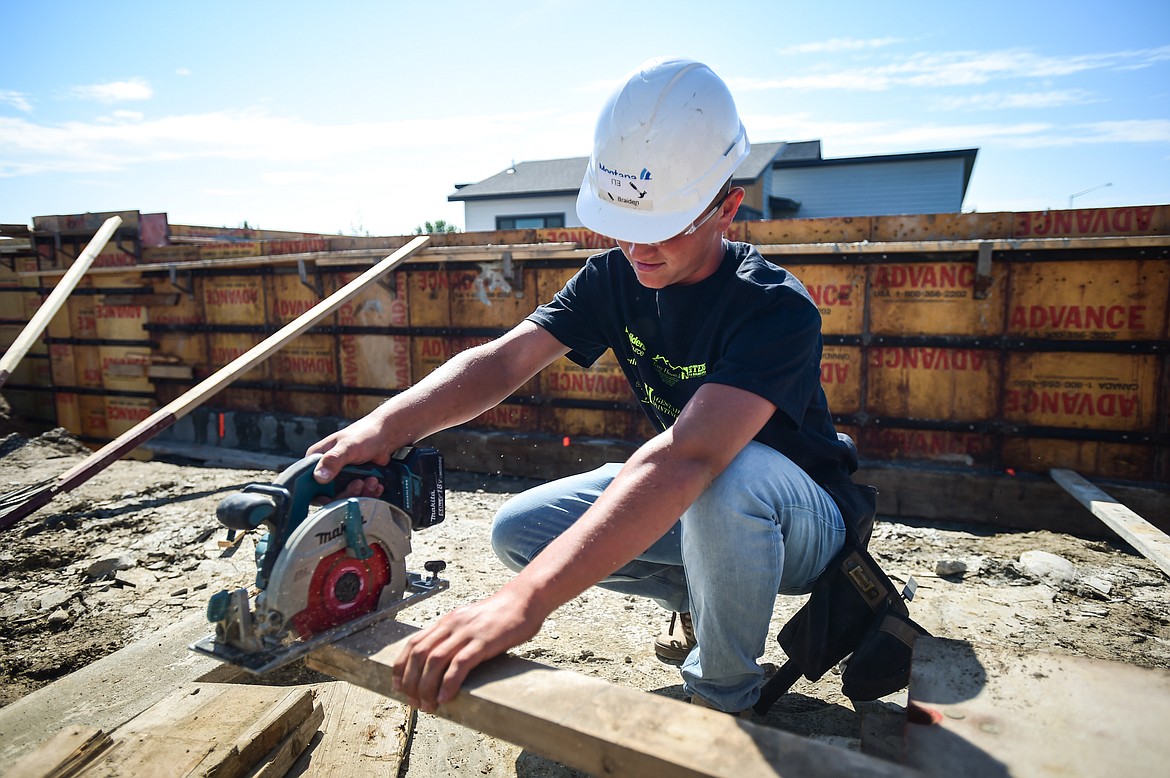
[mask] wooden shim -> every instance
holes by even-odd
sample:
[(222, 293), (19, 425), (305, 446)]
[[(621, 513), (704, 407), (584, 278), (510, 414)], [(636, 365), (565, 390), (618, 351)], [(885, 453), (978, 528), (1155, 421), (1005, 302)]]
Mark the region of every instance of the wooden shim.
[(309, 687), (280, 687), (206, 683), (182, 687), (118, 729), (113, 735), (114, 745), (102, 758), (86, 767), (79, 775), (88, 778), (101, 776), (154, 775), (180, 776), (213, 774), (218, 778), (244, 777), (262, 763), (270, 752), (312, 715), (314, 701)]
[(1075, 472), (1067, 469), (1051, 469), (1052, 478), (1084, 506), (1144, 556), (1154, 562), (1166, 575), (1170, 577), (1170, 538), (1127, 507), (1113, 499), (1110, 495), (1092, 484)]
[[(771, 728), (754, 725), (736, 717), (507, 655), (486, 662), (471, 673), (459, 695), (435, 714), (596, 776), (727, 776), (733, 778), (757, 776), (801, 776), (805, 778), (916, 775), (901, 766)], [(305, 661), (310, 667), (401, 701), (402, 697), (391, 686), (391, 670), (404, 640), (419, 628), (398, 622), (386, 621), (311, 653)]]
[(301, 778), (357, 778), (398, 775), (407, 754), (415, 719), (415, 711), (404, 704), (389, 699), (375, 692), (341, 681), (314, 685), (317, 698), (325, 712), (320, 739), (304, 752), (292, 767), (292, 772)]
[(312, 713), (271, 752), (259, 767), (248, 774), (249, 778), (281, 778), (286, 775), (317, 734), (324, 719), (324, 710), (320, 703), (313, 707)]
[(1118, 662), (976, 645), (962, 641), (920, 637), (915, 646), (911, 673), (905, 763), (936, 775), (958, 778), (969, 776), (1135, 776), (1164, 774), (1170, 757), (1170, 740), (1166, 736), (1166, 722), (1170, 720), (1170, 670), (1136, 667)]
[(94, 727), (75, 726), (62, 730), (42, 743), (4, 771), (6, 778), (65, 778), (76, 775), (81, 768), (97, 757), (113, 743), (109, 735)]

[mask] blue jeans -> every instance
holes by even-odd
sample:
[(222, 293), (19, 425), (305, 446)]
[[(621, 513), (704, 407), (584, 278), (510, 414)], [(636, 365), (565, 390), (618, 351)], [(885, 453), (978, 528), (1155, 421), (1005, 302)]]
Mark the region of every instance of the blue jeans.
[[(843, 545), (845, 531), (841, 513), (826, 492), (784, 454), (752, 441), (660, 540), (598, 585), (609, 590), (651, 598), (668, 610), (692, 613), (698, 645), (681, 666), (686, 694), (700, 696), (720, 710), (739, 711), (755, 704), (765, 677), (757, 659), (764, 654), (776, 594), (804, 594)], [(506, 565), (518, 572), (588, 509), (622, 467), (614, 463), (583, 474), (549, 482), (511, 498), (498, 512), (492, 529), (492, 547)]]

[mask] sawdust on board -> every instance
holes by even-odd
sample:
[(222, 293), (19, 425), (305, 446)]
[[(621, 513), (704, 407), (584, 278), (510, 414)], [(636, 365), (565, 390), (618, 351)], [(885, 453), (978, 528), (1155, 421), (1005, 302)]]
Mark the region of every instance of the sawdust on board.
[[(119, 462), (3, 533), (0, 549), (0, 707), (163, 626), (204, 608), (213, 591), (249, 584), (255, 576), (253, 535), (225, 547), (226, 530), (215, 520), (215, 505), (226, 495), (252, 482), (270, 482), (272, 471), (211, 468), (193, 463), (128, 460)], [(881, 520), (871, 548), (896, 580), (912, 575), (920, 584), (911, 614), (935, 635), (1019, 649), (1080, 655), (1170, 669), (1170, 586), (1159, 569), (1117, 539), (1077, 537), (1050, 532), (999, 532), (992, 528)], [(674, 698), (683, 696), (677, 670), (655, 660), (650, 642), (668, 617), (649, 602), (593, 589), (557, 610), (536, 638), (514, 650), (517, 655)], [(451, 589), (404, 612), (403, 620), (422, 625), (457, 605), (490, 594), (512, 574), (491, 553), (487, 538), (494, 511), (506, 498), (532, 482), (464, 473), (449, 473), (446, 523), (415, 534), (408, 568), (421, 570), (424, 560), (444, 559)], [(803, 735), (856, 746), (860, 719), (832, 673), (816, 683), (801, 680), (763, 722)], [(61, 429), (38, 433), (10, 426), (0, 431), (0, 494), (59, 476), (89, 452)], [(500, 759), (511, 762), (493, 774), (558, 775), (572, 774), (502, 743), (471, 732), (474, 742), (461, 750), (417, 734), (412, 745), (411, 772), (465, 764), (490, 770)], [(775, 632), (800, 604), (800, 598), (779, 598), (773, 626)], [(764, 660), (783, 662), (778, 646), (770, 642)], [(904, 705), (904, 692), (877, 704)], [(423, 751), (442, 749), (441, 758)]]

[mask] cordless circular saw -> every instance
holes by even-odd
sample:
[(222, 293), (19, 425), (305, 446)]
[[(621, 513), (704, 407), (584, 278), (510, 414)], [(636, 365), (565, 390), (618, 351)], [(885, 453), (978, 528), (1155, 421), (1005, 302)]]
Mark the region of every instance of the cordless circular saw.
[[(438, 577), (446, 565), (438, 560), (425, 563), (426, 576), (407, 572), (404, 558), (411, 552), (410, 532), (439, 524), (444, 518), (443, 462), (437, 449), (408, 446), (395, 453), (386, 467), (372, 464), (345, 467), (331, 483), (321, 485), (312, 476), (320, 455), (308, 456), (283, 471), (272, 484), (252, 484), (225, 499), (217, 506), (217, 518), (233, 532), (265, 527), (268, 531), (256, 544), (257, 594), (252, 602), (247, 589), (220, 590), (209, 599), (207, 615), (216, 632), (189, 647), (260, 675), (292, 661), (318, 646), (360, 630), (448, 587), (448, 582)], [(374, 476), (384, 486), (381, 498), (358, 497), (335, 499), (350, 482)]]

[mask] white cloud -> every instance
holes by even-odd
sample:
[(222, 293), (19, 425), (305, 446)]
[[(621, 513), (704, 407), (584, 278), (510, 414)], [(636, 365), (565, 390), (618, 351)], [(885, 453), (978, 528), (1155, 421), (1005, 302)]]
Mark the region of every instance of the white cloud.
[(175, 70), (175, 74), (181, 76), (191, 76), (191, 69), (184, 67), (180, 67)]
[(1013, 145), (1023, 148), (1050, 147), (1058, 147), (1110, 143), (1170, 143), (1170, 120), (1119, 120), (1088, 123), (1073, 125), (1056, 134), (1039, 134), (1035, 136), (1017, 139)]
[(729, 87), (740, 92), (781, 89), (810, 90), (840, 89), (858, 91), (884, 91), (903, 86), (933, 88), (979, 85), (1005, 79), (1062, 77), (1084, 72), (1141, 69), (1170, 59), (1170, 46), (1152, 49), (1057, 57), (1040, 55), (1025, 49), (1010, 49), (991, 51), (963, 51), (936, 53), (923, 52), (893, 59), (885, 64), (837, 69), (822, 67), (806, 72), (778, 78), (750, 78), (728, 79)]
[(153, 90), (147, 82), (141, 79), (129, 79), (99, 84), (78, 86), (69, 91), (71, 95), (80, 99), (89, 100), (110, 104), (118, 102), (147, 100), (153, 97)]
[(903, 42), (900, 38), (887, 37), (872, 39), (837, 38), (816, 42), (812, 42), (783, 47), (777, 51), (782, 55), (793, 54), (822, 53), (835, 53), (883, 47)]
[(994, 92), (974, 95), (941, 97), (934, 102), (934, 107), (939, 110), (980, 110), (1053, 108), (1074, 105), (1081, 105), (1099, 101), (1091, 92), (1079, 89), (1070, 90), (1054, 90), (1042, 92), (1031, 92), (1009, 93)]
[(1047, 122), (978, 122), (962, 124), (906, 124), (896, 120), (845, 122), (824, 122), (806, 113), (781, 115), (744, 115), (744, 122), (755, 138), (822, 139), (825, 157), (834, 157), (971, 147), (1032, 148), (1057, 148), (1110, 143), (1125, 144), (1170, 143), (1170, 120), (1124, 120), (1066, 124)]
[(28, 113), (32, 113), (32, 105), (23, 93), (11, 90), (0, 90), (0, 105), (8, 105), (20, 111)]
[(424, 166), (430, 160), (453, 157), (455, 149), (466, 148), (466, 138), (475, 135), (481, 156), (499, 155), (493, 166), (502, 166), (518, 148), (542, 159), (551, 151), (527, 139), (532, 127), (553, 128), (550, 137), (577, 137), (579, 128), (567, 126), (565, 117), (551, 111), (382, 122), (322, 125), (297, 117), (274, 115), (258, 110), (181, 115), (147, 120), (135, 113), (117, 112), (115, 122), (107, 117), (96, 121), (41, 124), (23, 119), (0, 117), (0, 163), (7, 175), (30, 174), (43, 171), (76, 172), (124, 170), (141, 163), (190, 159), (235, 159), (284, 163), (299, 166), (325, 163), (350, 164), (355, 157), (366, 155), (368, 167), (376, 157), (417, 157)]

